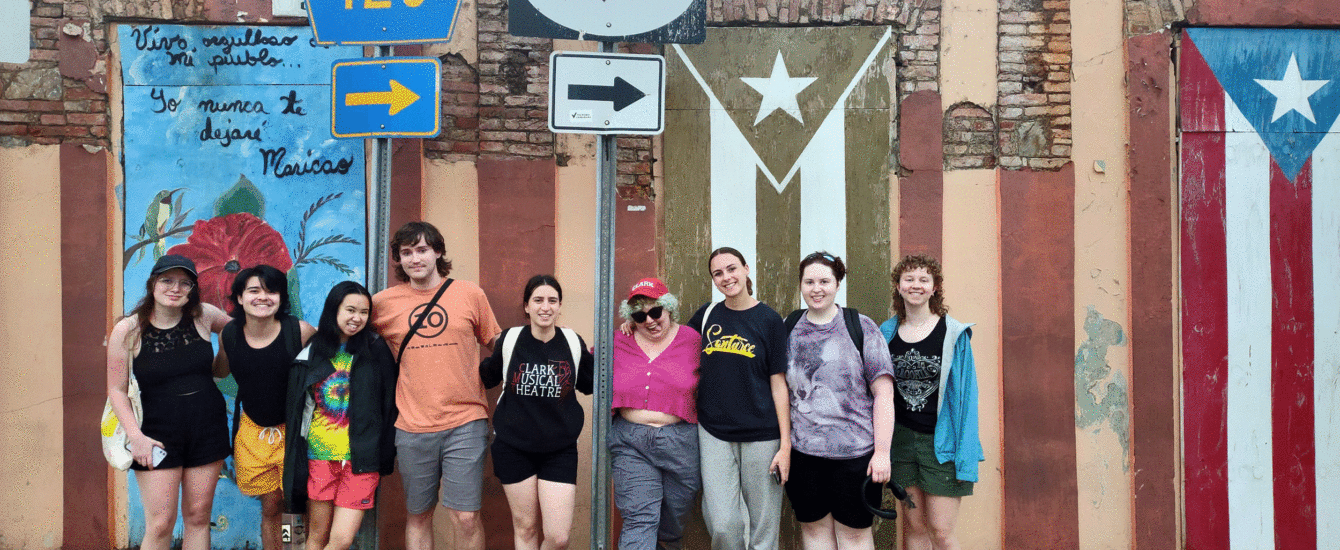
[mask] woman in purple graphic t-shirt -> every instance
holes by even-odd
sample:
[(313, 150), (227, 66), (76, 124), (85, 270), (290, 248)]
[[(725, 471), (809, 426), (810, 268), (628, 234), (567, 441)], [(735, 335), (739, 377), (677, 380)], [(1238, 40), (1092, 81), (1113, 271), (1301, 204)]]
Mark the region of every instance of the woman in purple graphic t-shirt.
[(803, 547), (873, 550), (873, 515), (866, 509), (863, 499), (878, 501), (881, 485), (862, 486), (867, 476), (880, 485), (890, 478), (890, 444), (894, 421), (894, 390), (892, 366), (878, 326), (865, 315), (858, 316), (864, 350), (858, 350), (839, 306), (833, 301), (847, 270), (841, 259), (825, 252), (814, 252), (800, 262), (800, 291), (808, 307), (789, 334), (787, 383), (790, 389), (792, 436), (791, 475), (785, 489), (801, 527)]

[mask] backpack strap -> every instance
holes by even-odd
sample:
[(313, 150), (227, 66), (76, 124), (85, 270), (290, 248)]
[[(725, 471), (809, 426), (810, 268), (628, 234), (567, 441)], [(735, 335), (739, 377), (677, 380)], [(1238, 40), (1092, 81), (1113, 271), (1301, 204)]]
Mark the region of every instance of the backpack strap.
[(863, 366), (865, 361), (864, 352), (864, 333), (861, 324), (859, 311), (854, 308), (847, 308), (843, 307), (842, 311), (847, 330), (861, 357)]
[(581, 355), (580, 340), (576, 332), (572, 329), (560, 326), (559, 330), (563, 333), (568, 345), (574, 368), (574, 377), (576, 374), (576, 370), (579, 368)]
[[(841, 310), (849, 335), (860, 355), (863, 363), (865, 359), (863, 346), (864, 342), (864, 334), (862, 329), (858, 309), (843, 307)], [(808, 309), (801, 309), (790, 312), (784, 321), (786, 330), (788, 337), (798, 323), (802, 315), (806, 313)]]
[(302, 349), (302, 331), (299, 319), (295, 316), (290, 314), (284, 317), (281, 321), (282, 331), (285, 337), (286, 356), (295, 357)]
[(514, 327), (505, 330), (502, 336), (502, 388), (499, 394), (498, 402), (499, 404), (506, 391), (511, 360), (517, 340), (521, 331), (520, 327)]
[(700, 334), (705, 335), (706, 333), (706, 328), (710, 315), (713, 310), (718, 304), (720, 302), (712, 302), (707, 305), (702, 318), (701, 323), (699, 330)]
[(797, 309), (788, 314), (784, 321), (786, 331), (788, 335), (790, 334), (798, 323), (802, 315), (806, 313), (807, 309)]

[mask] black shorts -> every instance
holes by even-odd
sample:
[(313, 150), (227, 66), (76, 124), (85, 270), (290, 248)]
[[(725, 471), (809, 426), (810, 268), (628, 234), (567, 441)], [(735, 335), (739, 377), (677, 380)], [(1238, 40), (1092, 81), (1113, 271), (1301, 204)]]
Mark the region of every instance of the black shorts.
[(515, 484), (536, 475), (541, 480), (559, 483), (576, 484), (577, 470), (579, 458), (576, 442), (554, 451), (546, 452), (532, 452), (523, 450), (508, 444), (500, 439), (495, 438), (491, 446), (494, 473), (503, 485)]
[(843, 525), (856, 530), (872, 527), (874, 517), (865, 506), (863, 499), (877, 503), (883, 486), (872, 484), (864, 493), (862, 489), (872, 454), (852, 459), (832, 459), (812, 456), (793, 450), (791, 454), (790, 476), (785, 486), (785, 492), (799, 522), (806, 523), (818, 521), (831, 514), (834, 520)]
[[(226, 406), (223, 396), (217, 389), (210, 388), (192, 394), (181, 396), (172, 395), (142, 394), (144, 417), (141, 429), (145, 435), (163, 443), (166, 456), (156, 469), (189, 468), (206, 465), (226, 458), (231, 452)], [(136, 470), (148, 470), (135, 462), (131, 467)]]

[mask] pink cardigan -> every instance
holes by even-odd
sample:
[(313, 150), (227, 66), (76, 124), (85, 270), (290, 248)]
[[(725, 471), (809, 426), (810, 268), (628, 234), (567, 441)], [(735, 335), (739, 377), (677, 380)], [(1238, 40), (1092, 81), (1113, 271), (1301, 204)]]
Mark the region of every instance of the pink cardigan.
[(692, 423), (697, 423), (695, 398), (698, 379), (697, 371), (701, 344), (699, 332), (685, 325), (679, 325), (678, 331), (670, 345), (655, 360), (650, 361), (631, 335), (625, 336), (616, 330), (613, 339), (613, 390), (612, 409), (624, 408), (643, 409), (671, 414)]

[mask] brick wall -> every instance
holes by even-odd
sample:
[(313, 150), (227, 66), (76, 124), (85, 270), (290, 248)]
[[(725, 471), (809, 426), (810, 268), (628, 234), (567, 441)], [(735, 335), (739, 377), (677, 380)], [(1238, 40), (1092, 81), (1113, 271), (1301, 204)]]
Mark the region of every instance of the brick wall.
[(21, 145), (29, 143), (52, 144), (66, 142), (106, 146), (108, 137), (105, 79), (99, 53), (106, 51), (105, 30), (89, 24), (89, 6), (81, 3), (34, 0), (31, 10), (30, 62), (22, 64), (0, 63), (0, 145)]
[[(33, 0), (32, 57), (26, 64), (0, 64), (0, 144), (72, 142), (108, 146), (107, 72), (114, 69), (106, 38), (108, 19), (217, 24), (302, 21), (272, 18), (267, 0), (175, 0), (114, 2)], [(552, 48), (551, 40), (513, 37), (507, 33), (507, 0), (477, 0), (479, 62), (473, 65), (457, 54), (442, 55), (442, 135), (424, 143), (425, 157), (457, 161), (485, 158), (555, 158), (554, 135), (547, 130), (547, 60)], [(708, 0), (708, 24), (719, 26), (789, 25), (889, 25), (900, 34), (899, 67), (900, 99), (915, 91), (939, 89), (939, 0)], [(619, 183), (634, 189), (620, 191), (650, 196), (654, 159), (651, 137), (624, 137), (619, 140)], [(661, 46), (624, 45), (625, 52), (662, 53)]]
[(996, 149), (996, 122), (991, 112), (981, 106), (965, 101), (951, 106), (946, 110), (943, 125), (943, 140), (944, 166), (945, 170), (995, 168), (997, 164)]
[(1071, 114), (1070, 97), (1071, 51), (1069, 0), (1000, 0), (998, 24), (998, 87), (999, 165), (1008, 169), (1030, 168), (1056, 170), (1069, 161), (1071, 146)]

